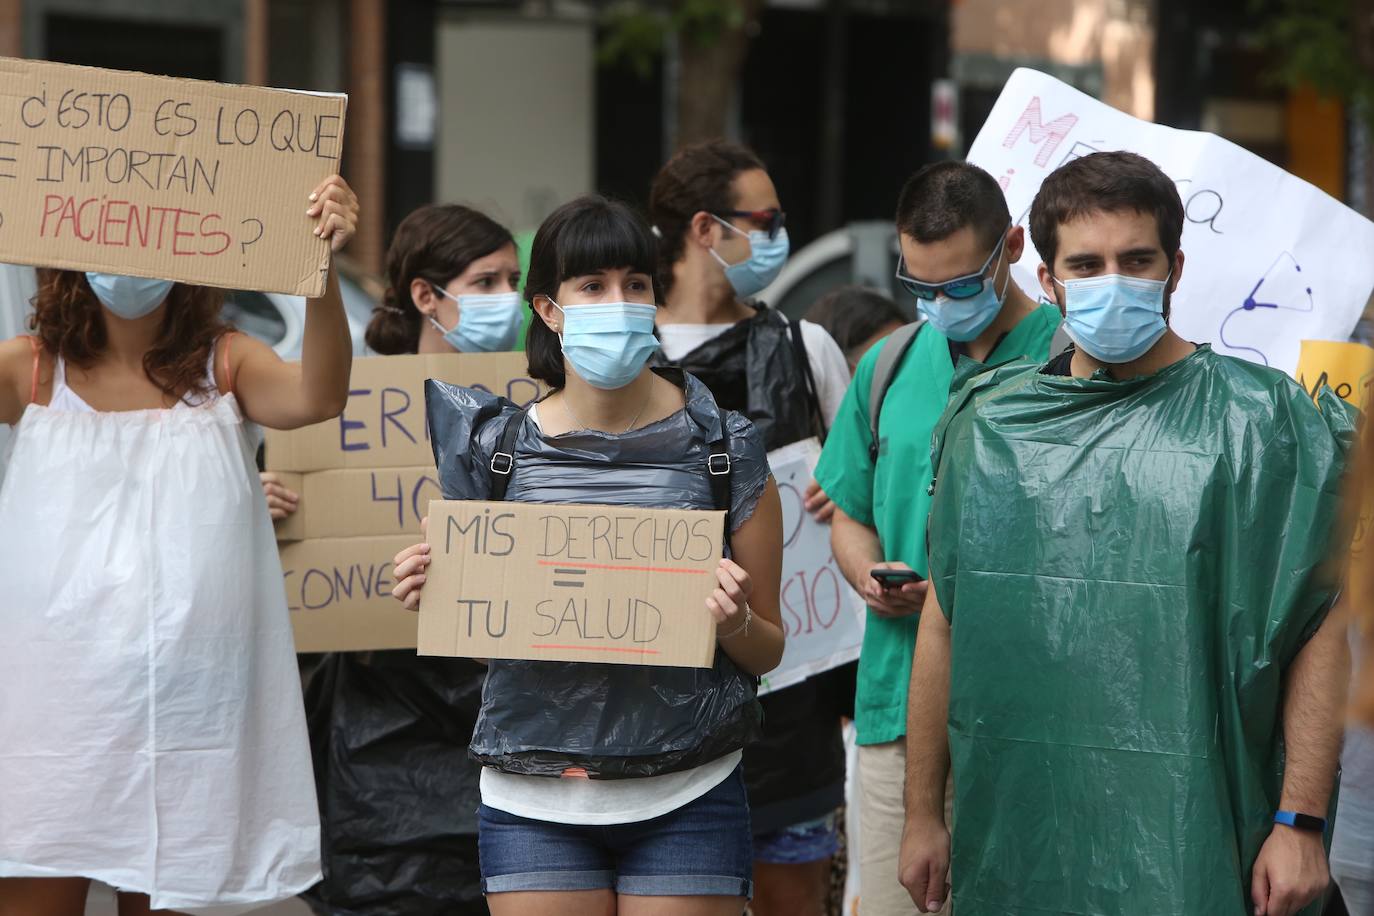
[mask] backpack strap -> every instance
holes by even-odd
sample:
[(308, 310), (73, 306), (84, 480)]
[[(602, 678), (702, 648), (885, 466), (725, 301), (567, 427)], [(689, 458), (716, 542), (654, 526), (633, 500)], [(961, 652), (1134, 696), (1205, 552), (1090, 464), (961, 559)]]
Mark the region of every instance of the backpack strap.
[(723, 438), (708, 444), (709, 452), (707, 460), (708, 479), (711, 487), (713, 508), (725, 511), (723, 546), (729, 546), (732, 527), (731, 521), (732, 495), (732, 463), (729, 450), (730, 446), (730, 437), (725, 425), (725, 417), (721, 416)]
[(869, 452), (871, 461), (876, 462), (879, 450), (879, 420), (882, 404), (899, 366), (924, 325), (926, 319), (919, 319), (894, 331), (881, 345), (872, 377), (869, 398), (869, 420), (871, 439)]
[(818, 388), (805, 344), (800, 320), (789, 321), (789, 330), (793, 349), (801, 368), (806, 387), (814, 428), (820, 441), (823, 445), (828, 431), (819, 399)]
[(487, 498), (492, 501), (504, 501), (513, 473), (516, 444), (521, 427), (527, 412), (523, 410), (507, 415), (498, 438), (496, 450), (492, 455), (489, 467), (492, 474), (490, 491)]

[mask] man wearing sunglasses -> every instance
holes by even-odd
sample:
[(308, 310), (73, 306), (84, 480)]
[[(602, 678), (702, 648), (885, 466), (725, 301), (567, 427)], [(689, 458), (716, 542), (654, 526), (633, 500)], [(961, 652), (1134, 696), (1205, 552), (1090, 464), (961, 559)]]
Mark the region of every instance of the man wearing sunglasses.
[[(1054, 305), (1036, 305), (1011, 278), (1011, 266), (1022, 256), (1025, 230), (1012, 224), (1001, 188), (985, 171), (965, 162), (944, 162), (924, 167), (907, 182), (899, 197), (896, 220), (901, 250), (898, 277), (914, 297), (922, 320), (878, 344), (861, 360), (828, 439), (814, 477), (835, 505), (831, 547), (847, 579), (865, 598), (869, 611), (860, 661), (856, 703), (861, 821), (860, 854), (861, 894), (865, 916), (915, 913), (915, 905), (898, 880), (898, 850), (902, 835), (907, 693), (919, 614), (926, 591), (926, 524), (931, 480), (930, 449), (932, 431), (947, 402), (957, 363), (965, 369), (1025, 357), (1045, 361), (1060, 317)], [(886, 347), (892, 362), (890, 384), (873, 386)], [(876, 441), (869, 404), (878, 404)]]

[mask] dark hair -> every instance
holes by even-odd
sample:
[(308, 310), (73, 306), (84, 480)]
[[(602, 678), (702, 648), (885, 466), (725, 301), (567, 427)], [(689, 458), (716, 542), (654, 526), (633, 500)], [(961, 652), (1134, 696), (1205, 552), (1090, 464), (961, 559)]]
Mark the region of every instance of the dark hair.
[[(208, 394), (213, 380), (207, 378), (206, 368), (216, 340), (230, 328), (219, 319), (224, 297), (223, 290), (211, 287), (177, 283), (170, 289), (155, 341), (142, 357), (144, 375), (170, 397)], [(78, 367), (89, 368), (109, 345), (104, 311), (83, 272), (40, 268), (30, 326), (46, 352)]]
[[(659, 298), (659, 287), (654, 275), (657, 264), (657, 248), (654, 237), (642, 217), (626, 204), (598, 195), (585, 195), (560, 206), (544, 220), (534, 237), (524, 292), (531, 306), (538, 295), (557, 301), (558, 286), (567, 279), (609, 269), (626, 268), (647, 274), (652, 280), (656, 303)], [(557, 390), (566, 384), (563, 356), (558, 336), (536, 317), (529, 327), (526, 346), (530, 375)]]
[(873, 288), (854, 285), (847, 285), (832, 290), (816, 301), (805, 315), (806, 319), (819, 325), (827, 330), (845, 354), (869, 340), (883, 328), (893, 323), (905, 324), (908, 320), (890, 297)]
[(387, 286), (382, 304), (375, 310), (365, 334), (366, 343), (375, 352), (386, 355), (416, 353), (421, 331), (422, 316), (409, 295), (412, 279), (419, 278), (441, 287), (465, 271), (472, 262), (514, 243), (512, 233), (477, 210), (457, 204), (423, 206), (410, 213), (397, 227), (386, 256)]
[(1002, 189), (988, 173), (978, 166), (962, 161), (943, 161), (925, 166), (908, 179), (899, 195), (895, 221), (899, 232), (921, 243), (942, 241), (965, 227), (971, 227), (982, 246), (990, 250), (1011, 225), (1011, 218)]
[(758, 156), (746, 147), (720, 138), (689, 146), (674, 154), (653, 179), (649, 199), (649, 216), (659, 237), (659, 261), (663, 274), (659, 283), (666, 292), (672, 286), (672, 266), (682, 257), (687, 233), (692, 219), (697, 212), (720, 213), (735, 208), (736, 199), (732, 187), (734, 179), (742, 172), (766, 168)]
[(1135, 153), (1115, 151), (1095, 153), (1074, 160), (1058, 168), (1045, 178), (1032, 204), (1030, 215), (1030, 229), (1033, 243), (1045, 263), (1053, 270), (1057, 254), (1059, 226), (1085, 214), (1129, 210), (1154, 216), (1161, 246), (1171, 263), (1179, 249), (1184, 219), (1184, 208), (1176, 186), (1153, 162)]

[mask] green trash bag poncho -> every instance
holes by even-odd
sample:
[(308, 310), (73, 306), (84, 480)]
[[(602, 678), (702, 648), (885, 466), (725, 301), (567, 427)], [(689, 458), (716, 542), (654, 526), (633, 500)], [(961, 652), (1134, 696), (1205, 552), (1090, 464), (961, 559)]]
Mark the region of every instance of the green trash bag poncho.
[(1336, 592), (1330, 557), (1346, 452), (1354, 438), (1354, 413), (1327, 390), (1318, 405), (1286, 376), (1203, 348), (1152, 376), (1117, 382), (1102, 371), (1089, 380), (1050, 376), (1022, 363), (977, 375), (958, 391), (935, 431), (933, 465), (938, 468), (929, 531), (931, 580), (951, 625), (950, 748), (955, 787), (952, 881), (956, 916), (1053, 913), (1122, 916), (1244, 916), (1250, 912), (1250, 872), (1279, 803), (1283, 763), (1281, 714), (1283, 673), (1324, 617)]

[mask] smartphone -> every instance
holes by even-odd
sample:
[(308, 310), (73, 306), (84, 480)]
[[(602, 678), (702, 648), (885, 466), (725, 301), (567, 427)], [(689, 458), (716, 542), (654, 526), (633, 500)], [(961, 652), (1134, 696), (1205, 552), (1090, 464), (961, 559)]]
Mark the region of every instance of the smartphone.
[(912, 570), (889, 569), (877, 569), (871, 571), (871, 575), (884, 589), (899, 588), (905, 584), (924, 581), (924, 577)]

